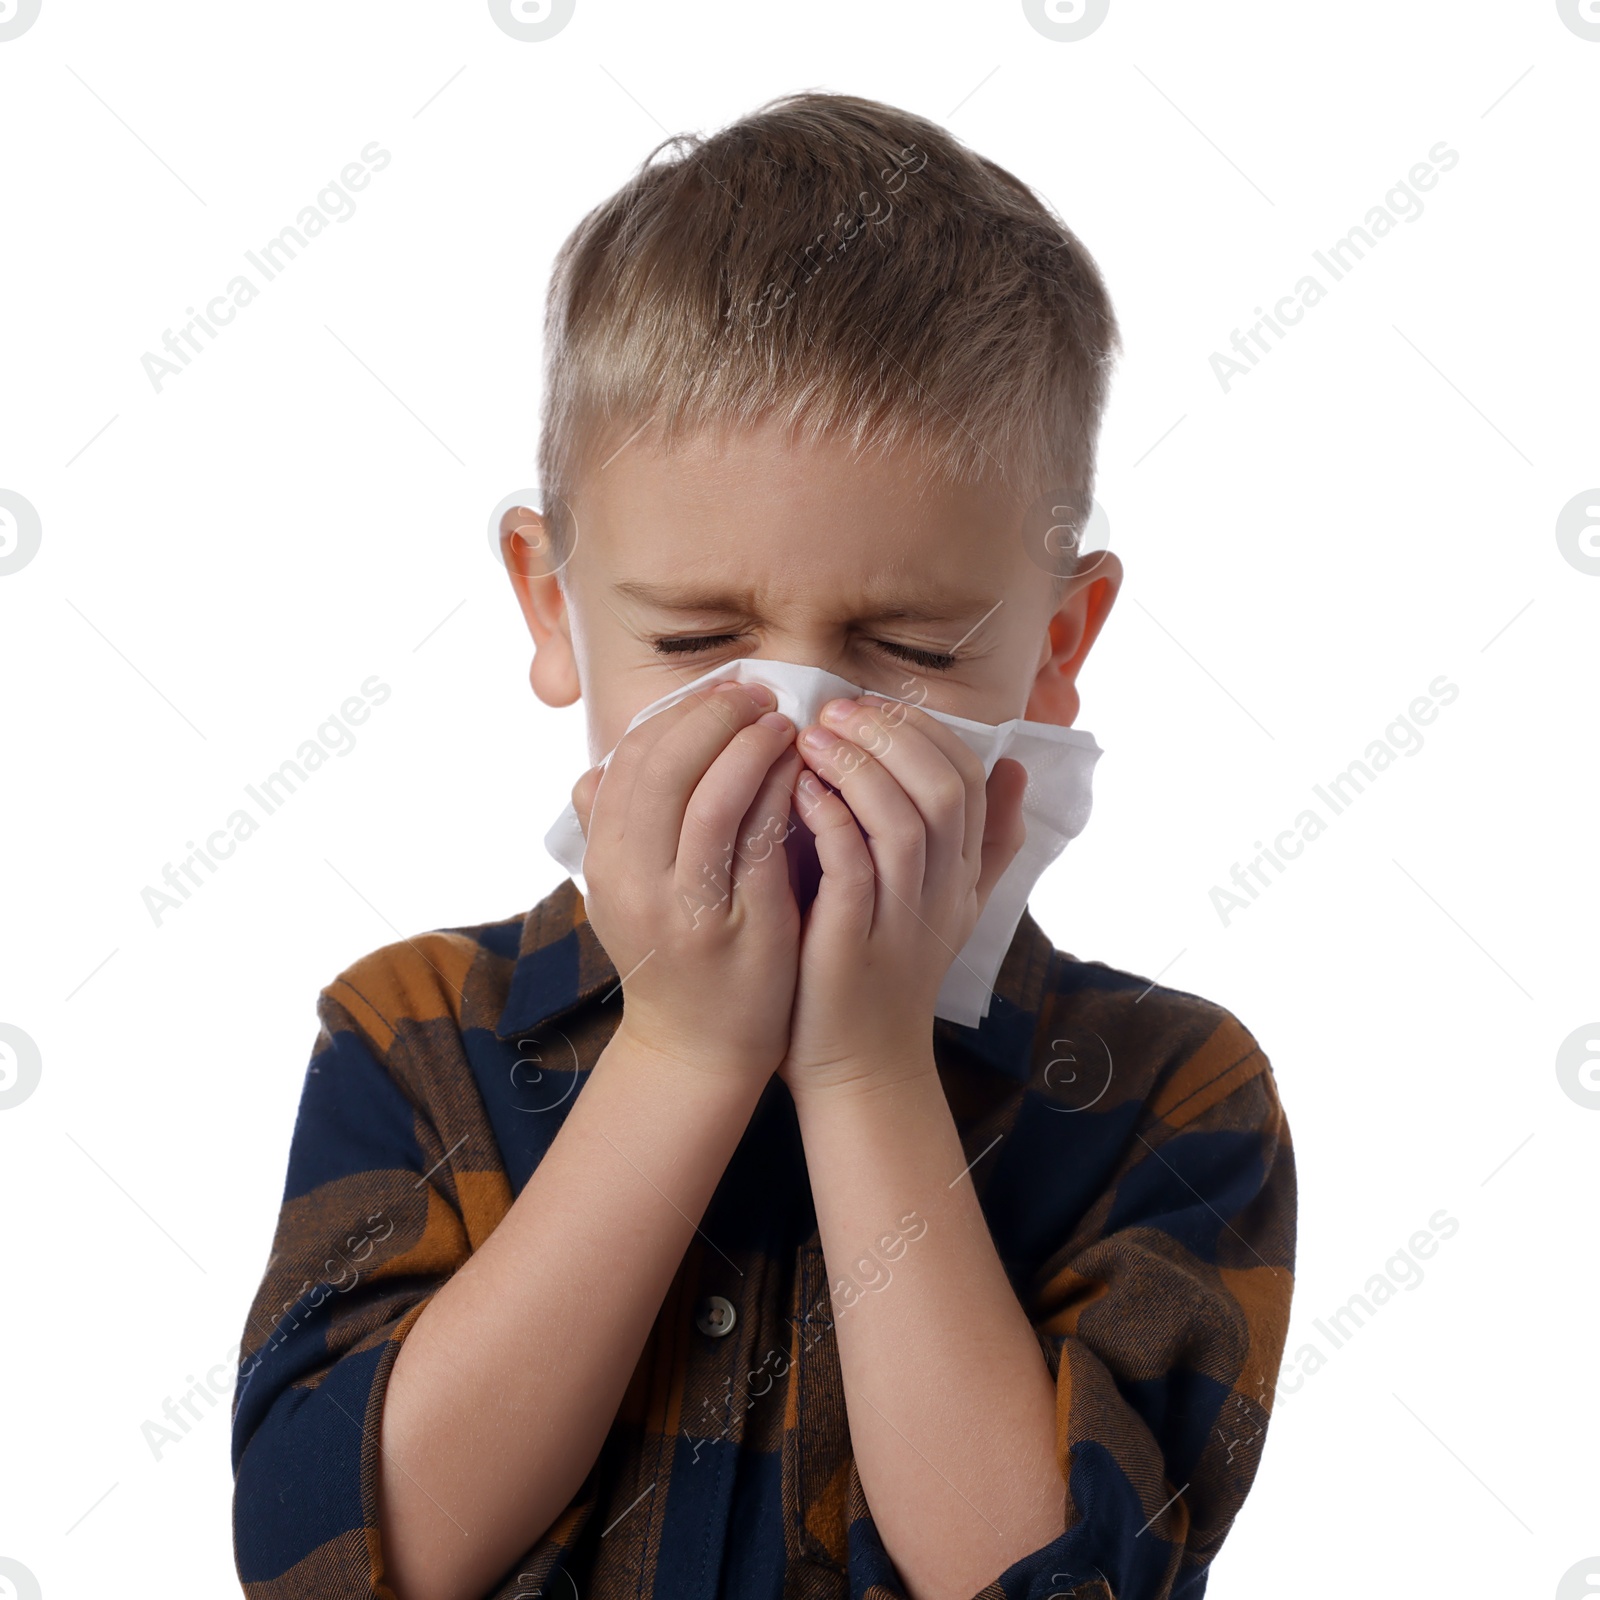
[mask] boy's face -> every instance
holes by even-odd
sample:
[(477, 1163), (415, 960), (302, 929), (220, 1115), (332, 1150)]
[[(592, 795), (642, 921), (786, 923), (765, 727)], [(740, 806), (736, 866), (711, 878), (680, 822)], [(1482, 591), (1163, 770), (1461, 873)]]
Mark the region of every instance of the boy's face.
[(639, 709), (717, 666), (744, 657), (780, 659), (824, 668), (868, 689), (990, 724), (1018, 717), (1070, 726), (1078, 714), (1077, 675), (1116, 595), (1122, 566), (1108, 551), (1053, 604), (1051, 578), (1021, 545), (1022, 507), (984, 488), (923, 481), (913, 454), (885, 452), (851, 461), (842, 442), (787, 443), (776, 426), (765, 425), (719, 443), (705, 435), (664, 454), (640, 436), (605, 446), (570, 501), (577, 532), (559, 583), (516, 528), (540, 524), (537, 515), (519, 507), (502, 520), (502, 550), (536, 648), (530, 679), (539, 698), (553, 707), (585, 701), (592, 764), (614, 747)]

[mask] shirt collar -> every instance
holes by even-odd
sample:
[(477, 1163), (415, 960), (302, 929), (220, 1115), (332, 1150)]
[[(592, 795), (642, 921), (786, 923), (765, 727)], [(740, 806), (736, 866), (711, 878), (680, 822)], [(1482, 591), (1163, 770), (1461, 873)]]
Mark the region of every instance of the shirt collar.
[[(494, 1033), (501, 1040), (529, 1033), (616, 987), (619, 975), (587, 918), (583, 895), (569, 876), (526, 914), (507, 996)], [(1003, 1074), (1024, 1082), (1031, 1076), (1034, 1035), (1046, 994), (1055, 980), (1059, 953), (1025, 907), (997, 977), (988, 1012), (975, 1029), (936, 1017), (933, 1034)]]

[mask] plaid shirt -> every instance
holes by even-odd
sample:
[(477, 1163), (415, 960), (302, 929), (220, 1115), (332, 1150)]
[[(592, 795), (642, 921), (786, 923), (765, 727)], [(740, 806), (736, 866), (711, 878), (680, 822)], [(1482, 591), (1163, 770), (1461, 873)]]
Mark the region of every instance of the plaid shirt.
[[(980, 1028), (934, 1022), (935, 1057), (992, 1238), (1057, 1386), (1057, 1456), (1068, 1493), (1061, 1535), (990, 1581), (980, 1599), (1194, 1600), (1255, 1475), (1286, 1332), (1292, 1281), (1296, 1189), (1290, 1137), (1269, 1065), (1251, 1035), (1222, 1007), (1059, 952), (1025, 911)], [(548, 1148), (620, 1019), (617, 978), (570, 877), (523, 917), (421, 935), (365, 956), (322, 991), (270, 1260), (246, 1322), (232, 1422), (234, 1557), (248, 1600), (391, 1600), (377, 1525), (378, 1446), (384, 1390), (400, 1344), (436, 1292), (498, 1225)], [(572, 1502), (490, 1593), (494, 1600), (564, 1595), (767, 1600), (903, 1600), (907, 1593), (876, 1531), (852, 1456), (832, 1312), (870, 1285), (828, 1282), (792, 1099), (776, 1076), (768, 1083), (665, 1298), (605, 1445)], [(733, 1303), (732, 1326), (719, 1324), (711, 1297)]]

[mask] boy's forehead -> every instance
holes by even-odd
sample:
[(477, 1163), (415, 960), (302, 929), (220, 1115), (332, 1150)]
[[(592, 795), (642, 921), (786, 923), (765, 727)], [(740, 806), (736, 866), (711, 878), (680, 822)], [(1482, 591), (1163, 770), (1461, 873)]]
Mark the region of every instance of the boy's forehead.
[(953, 479), (930, 469), (925, 450), (912, 443), (856, 449), (834, 432), (795, 437), (772, 421), (740, 429), (703, 430), (667, 445), (653, 429), (638, 430), (596, 454), (600, 465), (584, 475), (583, 498), (601, 503), (661, 496), (677, 507), (701, 509), (748, 501), (800, 507), (845, 505), (862, 500), (904, 509), (907, 518), (958, 506), (966, 513), (1002, 510), (1014, 497), (1001, 487), (1004, 475), (997, 462), (993, 476), (979, 481)]
[(852, 452), (835, 439), (788, 441), (765, 429), (717, 441), (699, 437), (669, 451), (641, 440), (625, 445), (589, 477), (578, 513), (583, 539), (621, 593), (640, 602), (686, 608), (737, 581), (755, 584), (824, 571), (930, 618), (965, 614), (973, 604), (977, 575), (983, 589), (996, 588), (1009, 570), (1014, 517), (1007, 498), (988, 485), (930, 476), (915, 450)]

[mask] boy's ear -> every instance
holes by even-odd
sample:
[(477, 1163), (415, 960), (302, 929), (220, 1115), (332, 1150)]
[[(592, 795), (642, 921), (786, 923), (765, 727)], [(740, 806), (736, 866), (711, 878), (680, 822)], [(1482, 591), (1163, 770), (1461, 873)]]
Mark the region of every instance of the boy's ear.
[(1072, 726), (1081, 707), (1076, 678), (1106, 619), (1120, 589), (1124, 572), (1119, 557), (1108, 550), (1095, 553), (1090, 569), (1067, 582), (1056, 612), (1049, 618), (1047, 639), (1041, 646), (1038, 672), (1024, 713), (1027, 719), (1063, 726)]
[(509, 508), (500, 519), (500, 552), (536, 650), (528, 678), (538, 699), (554, 708), (576, 703), (581, 693), (571, 641), (565, 594), (556, 571), (550, 570), (547, 555), (552, 546), (541, 514), (521, 506)]

